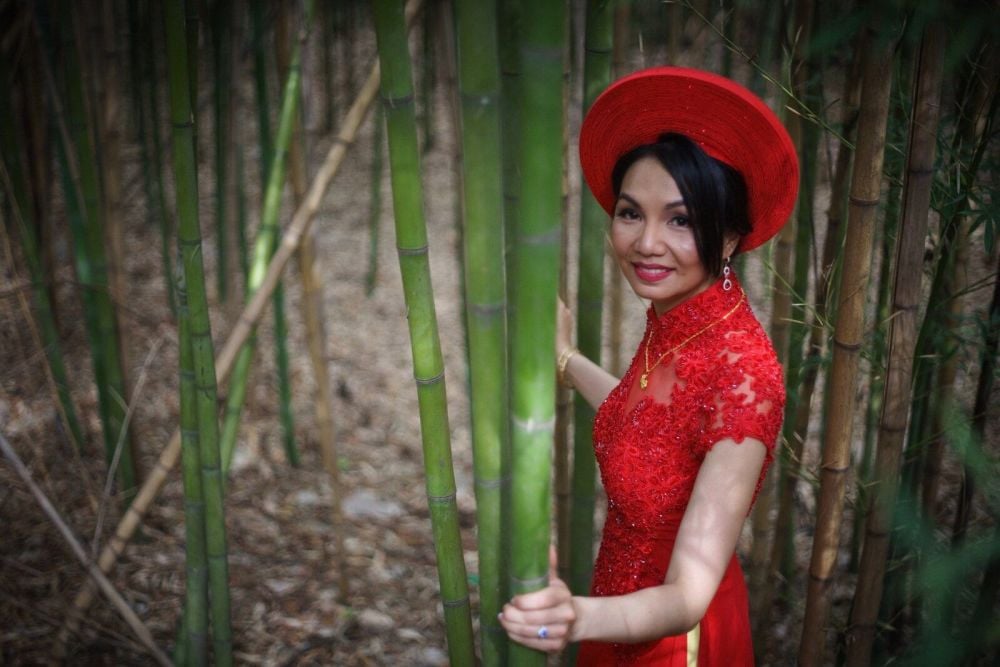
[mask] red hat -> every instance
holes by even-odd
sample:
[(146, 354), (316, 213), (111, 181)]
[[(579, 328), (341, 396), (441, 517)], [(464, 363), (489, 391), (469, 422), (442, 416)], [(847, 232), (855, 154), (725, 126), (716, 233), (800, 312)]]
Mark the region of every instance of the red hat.
[(742, 238), (739, 247), (741, 252), (757, 247), (775, 235), (791, 215), (797, 194), (799, 179), (797, 154), (789, 135), (775, 114), (754, 94), (729, 79), (703, 71), (676, 67), (656, 67), (636, 72), (615, 82), (596, 99), (583, 122), (580, 133), (579, 148), (583, 175), (596, 199), (609, 215), (613, 215), (616, 198), (612, 186), (612, 170), (620, 157), (635, 147), (656, 142), (662, 133), (672, 132), (682, 134), (697, 143), (706, 153), (738, 170), (746, 181), (751, 232)]

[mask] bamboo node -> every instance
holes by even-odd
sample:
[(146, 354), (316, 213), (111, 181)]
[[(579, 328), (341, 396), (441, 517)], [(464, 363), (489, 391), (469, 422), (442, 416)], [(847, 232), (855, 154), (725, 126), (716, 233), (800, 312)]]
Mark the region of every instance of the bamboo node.
[(518, 589), (534, 590), (542, 587), (548, 583), (548, 575), (546, 574), (541, 576), (524, 579), (515, 576), (511, 576), (512, 581)]
[(397, 246), (397, 253), (400, 257), (409, 256), (415, 256), (426, 255), (428, 252), (428, 245), (424, 244), (423, 246), (412, 248), (404, 248)]
[(847, 351), (854, 352), (859, 351), (862, 347), (862, 343), (850, 343), (844, 342), (834, 338), (834, 344), (838, 347), (842, 349)]
[(456, 498), (456, 492), (452, 491), (451, 493), (444, 495), (432, 495), (428, 494), (427, 498), (429, 503), (434, 504), (450, 504), (454, 502)]
[(849, 200), (852, 205), (863, 207), (871, 207), (876, 206), (880, 203), (878, 198), (872, 199), (867, 199), (851, 195)]
[(544, 432), (553, 432), (556, 419), (554, 417), (546, 420), (539, 420), (531, 419), (523, 420), (513, 416), (512, 423), (520, 430), (529, 434)]
[(459, 599), (453, 600), (444, 600), (442, 604), (444, 608), (459, 608), (469, 606), (469, 598), (467, 595)]
[(416, 384), (422, 386), (426, 386), (436, 384), (443, 380), (445, 375), (443, 370), (436, 375), (429, 378), (425, 378), (415, 377)]
[(380, 95), (383, 105), (394, 108), (398, 106), (408, 105), (412, 105), (414, 101), (414, 98), (412, 93), (406, 95), (395, 97)]

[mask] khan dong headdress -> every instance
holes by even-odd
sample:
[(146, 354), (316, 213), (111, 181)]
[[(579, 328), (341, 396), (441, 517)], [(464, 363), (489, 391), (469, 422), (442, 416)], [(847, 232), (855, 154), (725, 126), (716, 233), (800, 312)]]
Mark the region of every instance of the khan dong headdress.
[(674, 67), (658, 67), (638, 71), (615, 82), (595, 100), (581, 127), (579, 147), (583, 175), (597, 201), (612, 216), (616, 199), (612, 187), (612, 169), (620, 157), (637, 146), (656, 142), (662, 133), (673, 132), (684, 135), (698, 144), (706, 153), (738, 170), (746, 181), (752, 231), (742, 239), (738, 250), (743, 252), (759, 246), (777, 233), (791, 215), (797, 194), (799, 179), (797, 155), (789, 135), (775, 114), (753, 93), (729, 79), (703, 71)]

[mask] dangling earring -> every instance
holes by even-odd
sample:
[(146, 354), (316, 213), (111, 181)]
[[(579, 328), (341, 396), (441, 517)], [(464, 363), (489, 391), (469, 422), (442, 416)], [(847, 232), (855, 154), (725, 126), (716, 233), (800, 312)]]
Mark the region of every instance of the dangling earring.
[(722, 286), (724, 291), (730, 291), (732, 287), (732, 281), (730, 277), (732, 273), (731, 265), (730, 261), (730, 257), (726, 257), (724, 261), (723, 276), (724, 278)]

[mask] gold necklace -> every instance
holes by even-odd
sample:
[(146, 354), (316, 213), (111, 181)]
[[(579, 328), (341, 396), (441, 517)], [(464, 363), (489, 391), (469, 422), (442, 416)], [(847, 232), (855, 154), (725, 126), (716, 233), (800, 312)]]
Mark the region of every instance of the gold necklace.
[(648, 384), (648, 376), (665, 358), (678, 350), (713, 327), (727, 319), (732, 315), (743, 302), (746, 294), (741, 290), (740, 298), (737, 302), (728, 312), (719, 319), (709, 324), (659, 356), (651, 367), (649, 363), (649, 340), (652, 336), (647, 338), (644, 349), (644, 359), (645, 371), (640, 377), (640, 389), (645, 390)]

